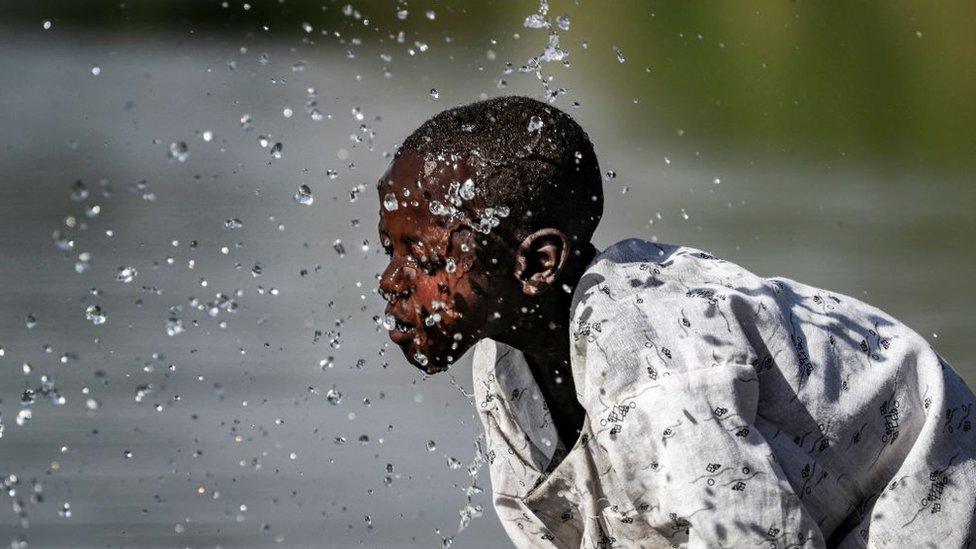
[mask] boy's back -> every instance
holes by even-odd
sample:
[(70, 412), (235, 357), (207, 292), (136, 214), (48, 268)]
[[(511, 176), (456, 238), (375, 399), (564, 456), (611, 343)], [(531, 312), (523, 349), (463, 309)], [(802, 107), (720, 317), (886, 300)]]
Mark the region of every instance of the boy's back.
[(560, 441), (543, 400), (519, 350), (485, 339), (476, 348), (474, 372), (478, 406), (486, 431), (496, 509), (513, 539), (527, 546), (590, 547), (668, 546), (685, 543), (706, 546), (966, 546), (971, 542), (976, 491), (976, 445), (969, 415), (975, 398), (962, 381), (919, 335), (886, 313), (855, 299), (782, 278), (761, 278), (736, 265), (691, 248), (628, 240), (608, 248), (594, 260), (575, 290), (570, 331), (573, 380), (587, 417), (579, 441)]

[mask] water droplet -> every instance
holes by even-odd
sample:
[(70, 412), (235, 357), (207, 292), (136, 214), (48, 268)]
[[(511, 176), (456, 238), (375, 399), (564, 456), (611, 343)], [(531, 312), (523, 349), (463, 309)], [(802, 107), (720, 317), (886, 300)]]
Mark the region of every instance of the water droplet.
[(431, 440), (427, 440), (426, 447), (429, 452), (432, 452), (436, 451), (436, 445), (435, 441)]
[(243, 114), (240, 118), (240, 123), (242, 131), (248, 131), (252, 129), (252, 118), (250, 114)]
[(270, 154), (271, 154), (273, 158), (277, 159), (281, 159), (283, 155), (282, 152), (283, 146), (281, 142), (276, 142), (271, 148)]
[(188, 147), (186, 143), (182, 141), (170, 143), (168, 157), (172, 160), (176, 160), (182, 163), (187, 161), (188, 155)]
[(426, 12), (426, 16), (428, 20), (435, 20), (436, 18), (436, 12), (433, 10), (429, 10)]
[(340, 405), (342, 397), (342, 393), (333, 386), (327, 392), (325, 396), (330, 405)]
[(101, 69), (98, 65), (93, 65), (90, 70), (91, 74), (94, 76), (99, 76), (101, 73)]
[(439, 91), (436, 89), (432, 88), (429, 93), (430, 98), (433, 100), (438, 100), (439, 98)]
[(537, 29), (548, 28), (549, 24), (543, 15), (537, 14), (531, 14), (525, 18), (523, 25), (527, 28), (533, 29)]
[(538, 115), (533, 115), (530, 119), (528, 126), (529, 134), (540, 130), (544, 125), (542, 120)]
[(298, 73), (305, 72), (307, 65), (305, 61), (300, 60), (295, 62), (292, 66), (292, 72)]
[(384, 209), (388, 211), (392, 211), (397, 210), (399, 206), (396, 196), (392, 193), (389, 193), (384, 196), (383, 203)]
[(311, 190), (308, 185), (303, 184), (299, 186), (298, 190), (294, 196), (295, 202), (301, 205), (310, 205), (314, 202), (314, 198)]
[(620, 63), (624, 63), (626, 60), (622, 51), (618, 46), (614, 45), (613, 47), (617, 61)]
[(559, 28), (564, 31), (569, 31), (570, 27), (570, 21), (569, 16), (564, 14), (557, 17), (556, 19), (556, 23)]
[(180, 334), (184, 332), (184, 328), (182, 320), (174, 317), (167, 318), (166, 327), (166, 332), (168, 336), (172, 337)]
[(287, 118), (291, 118), (293, 115), (293, 110), (289, 107), (285, 107), (282, 112), (284, 117)]
[(42, 23), (42, 28), (45, 30), (49, 30), (51, 29), (53, 25), (51, 21), (49, 20), (44, 20)]
[(237, 218), (226, 219), (224, 226), (229, 231), (233, 231), (242, 228), (243, 224), (241, 220)]
[(62, 518), (70, 518), (72, 515), (71, 510), (71, 506), (70, 502), (64, 502), (61, 508), (58, 512), (58, 515)]
[(78, 202), (85, 200), (89, 195), (89, 191), (84, 183), (80, 180), (76, 180), (71, 189), (71, 200)]
[(474, 198), (475, 194), (475, 186), (474, 181), (469, 177), (461, 186), (459, 190), (459, 195), (461, 199), (466, 200), (470, 200)]
[(130, 283), (138, 274), (136, 267), (126, 266), (124, 267), (119, 267), (117, 271), (116, 280), (122, 283)]
[(126, 449), (125, 451), (124, 449), (122, 454), (125, 459), (131, 459), (133, 456), (133, 452), (130, 450)]
[(445, 205), (437, 200), (432, 200), (429, 205), (429, 210), (433, 215), (444, 216), (448, 215), (451, 213), (449, 208)]
[(212, 141), (213, 137), (213, 132), (209, 130), (205, 130), (202, 134), (202, 137), (206, 143)]
[(86, 308), (86, 319), (91, 322), (95, 325), (100, 325), (106, 322), (107, 318), (100, 307), (97, 305), (91, 305)]

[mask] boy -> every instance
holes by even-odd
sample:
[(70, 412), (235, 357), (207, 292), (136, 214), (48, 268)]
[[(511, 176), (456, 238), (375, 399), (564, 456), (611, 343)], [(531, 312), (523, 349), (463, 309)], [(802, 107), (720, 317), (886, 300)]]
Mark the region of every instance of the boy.
[(951, 368), (917, 333), (885, 313), (855, 299), (783, 278), (761, 278), (740, 267), (693, 248), (626, 239), (599, 253), (589, 241), (603, 213), (600, 168), (587, 135), (568, 115), (541, 102), (509, 96), (455, 108), (435, 116), (406, 139), (378, 186), (381, 209), (379, 235), (391, 260), (380, 281), (390, 336), (413, 364), (431, 374), (444, 370), (476, 343), (473, 364), (478, 411), (485, 429), (495, 508), (517, 547), (964, 547), (972, 543), (976, 492), (976, 440), (970, 415), (975, 397)]

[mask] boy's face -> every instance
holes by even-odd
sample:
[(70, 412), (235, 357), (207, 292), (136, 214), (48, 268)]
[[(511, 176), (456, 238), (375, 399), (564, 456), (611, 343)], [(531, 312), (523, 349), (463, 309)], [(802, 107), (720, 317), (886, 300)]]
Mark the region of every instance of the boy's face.
[(472, 170), (462, 162), (455, 164), (427, 161), (411, 151), (402, 151), (378, 184), (380, 208), (379, 237), (390, 261), (380, 279), (380, 292), (387, 301), (385, 323), (392, 341), (401, 347), (408, 361), (428, 373), (441, 372), (461, 356), (475, 341), (485, 336), (490, 322), (491, 305), (495, 300), (489, 289), (499, 265), (489, 268), (475, 256), (477, 244), (483, 238), (461, 219), (431, 213), (431, 201), (446, 205), (450, 183), (464, 181), (473, 176)]

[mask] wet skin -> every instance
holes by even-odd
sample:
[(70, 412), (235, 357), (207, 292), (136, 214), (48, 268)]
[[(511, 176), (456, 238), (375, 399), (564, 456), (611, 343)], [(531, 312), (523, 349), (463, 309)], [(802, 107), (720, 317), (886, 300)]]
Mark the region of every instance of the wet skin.
[[(569, 445), (576, 439), (584, 414), (577, 400), (569, 364), (569, 344), (568, 331), (571, 294), (563, 289), (574, 287), (594, 251), (589, 244), (571, 254), (569, 242), (562, 233), (551, 228), (538, 231), (519, 243), (475, 232), (467, 216), (451, 217), (431, 214), (430, 201), (444, 202), (451, 183), (477, 178), (476, 169), (463, 160), (428, 162), (411, 151), (401, 151), (377, 185), (380, 207), (379, 238), (391, 261), (380, 278), (380, 291), (388, 303), (385, 313), (396, 319), (396, 324), (389, 332), (390, 339), (400, 347), (408, 361), (429, 374), (445, 370), (477, 341), (488, 336), (524, 352), (562, 439)], [(392, 193), (397, 199), (397, 209), (389, 210), (383, 206), (385, 198)], [(496, 205), (481, 205), (476, 198), (469, 203), (476, 208)]]
[[(413, 153), (402, 153), (379, 182), (378, 189), (381, 207), (379, 229), (380, 241), (391, 260), (380, 280), (380, 289), (388, 303), (385, 313), (396, 318), (397, 326), (389, 332), (391, 338), (403, 351), (408, 361), (428, 373), (443, 371), (481, 337), (489, 321), (491, 272), (482, 266), (475, 254), (477, 233), (462, 221), (431, 214), (429, 198), (442, 201), (451, 181), (463, 181), (470, 176), (466, 167), (439, 164), (436, 169), (425, 174), (423, 160)], [(383, 206), (384, 198), (391, 194), (397, 198), (398, 208), (390, 210)], [(455, 267), (452, 273), (448, 266), (452, 260)]]

